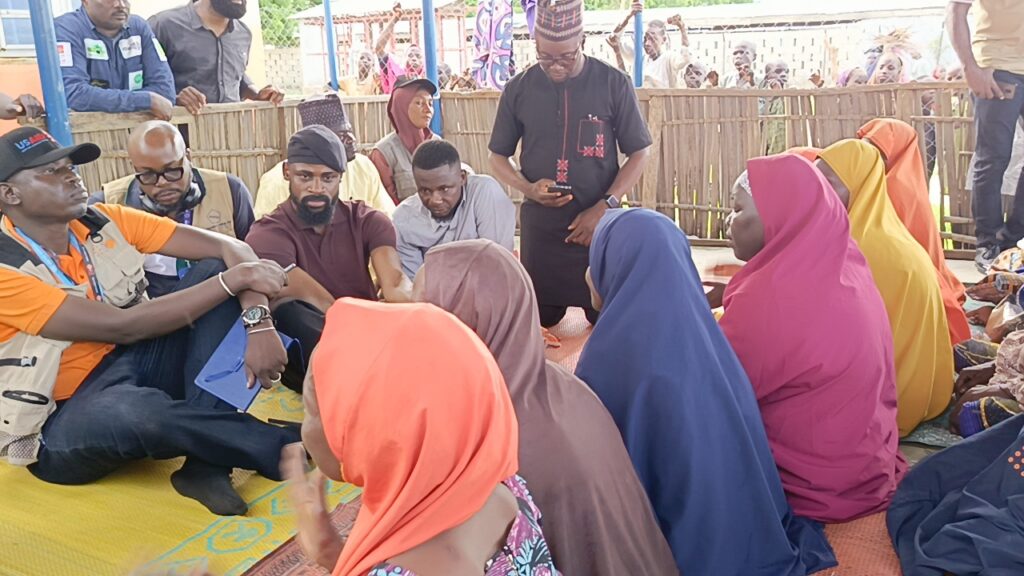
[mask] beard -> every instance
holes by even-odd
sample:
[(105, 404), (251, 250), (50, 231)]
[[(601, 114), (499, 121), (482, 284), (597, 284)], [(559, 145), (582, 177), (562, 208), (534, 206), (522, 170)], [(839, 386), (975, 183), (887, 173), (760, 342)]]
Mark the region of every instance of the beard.
[[(336, 198), (332, 199), (326, 195), (319, 194), (305, 197), (300, 201), (291, 200), (297, 211), (297, 214), (301, 221), (310, 226), (320, 226), (327, 225), (332, 219), (333, 215), (338, 199)], [(308, 204), (319, 201), (327, 203), (325, 207), (317, 210), (311, 209)]]
[(240, 4), (235, 4), (229, 0), (211, 0), (211, 6), (216, 12), (229, 19), (241, 19), (246, 13), (247, 7), (245, 3)]

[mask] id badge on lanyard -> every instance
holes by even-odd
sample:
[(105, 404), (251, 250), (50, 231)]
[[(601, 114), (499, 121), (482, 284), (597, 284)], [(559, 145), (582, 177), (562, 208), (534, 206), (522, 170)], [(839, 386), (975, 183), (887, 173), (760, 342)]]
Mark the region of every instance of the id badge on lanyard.
[[(51, 252), (40, 245), (33, 239), (18, 228), (15, 228), (16, 232), (25, 239), (34, 253), (55, 278), (66, 286), (73, 287), (78, 285), (56, 264), (56, 256)], [(103, 293), (96, 274), (94, 265), (89, 254), (84, 248), (80, 242), (69, 229), (68, 234), (69, 245), (81, 255), (87, 274), (94, 298), (98, 301), (103, 301)]]
[[(175, 269), (179, 280), (183, 279), (193, 264), (193, 261), (181, 259), (176, 259), (175, 265)], [(182, 224), (191, 227), (193, 224), (193, 210), (190, 209), (182, 213)]]

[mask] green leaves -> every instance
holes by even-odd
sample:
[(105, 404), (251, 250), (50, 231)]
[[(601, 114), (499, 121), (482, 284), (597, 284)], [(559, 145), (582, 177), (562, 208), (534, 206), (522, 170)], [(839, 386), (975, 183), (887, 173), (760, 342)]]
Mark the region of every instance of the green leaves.
[(261, 0), (260, 5), (262, 26), (265, 44), (280, 47), (294, 47), (299, 45), (298, 32), (298, 22), (289, 19), (293, 14), (322, 3), (318, 0)]

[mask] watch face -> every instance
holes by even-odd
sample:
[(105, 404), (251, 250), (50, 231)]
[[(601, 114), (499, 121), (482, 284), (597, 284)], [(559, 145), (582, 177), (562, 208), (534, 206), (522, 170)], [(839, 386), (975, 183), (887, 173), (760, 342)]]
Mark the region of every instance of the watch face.
[(263, 309), (255, 307), (244, 311), (242, 316), (244, 321), (251, 323), (257, 323), (263, 319)]

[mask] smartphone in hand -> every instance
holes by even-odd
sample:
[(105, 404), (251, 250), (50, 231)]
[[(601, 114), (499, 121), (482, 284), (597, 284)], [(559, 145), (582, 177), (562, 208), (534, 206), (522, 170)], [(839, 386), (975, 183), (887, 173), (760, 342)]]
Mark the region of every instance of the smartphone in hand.
[(553, 193), (557, 193), (558, 195), (563, 197), (572, 194), (572, 187), (565, 185), (559, 185), (548, 185), (547, 191)]

